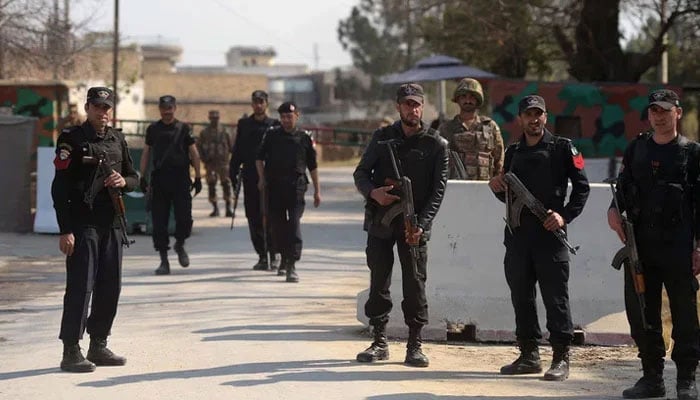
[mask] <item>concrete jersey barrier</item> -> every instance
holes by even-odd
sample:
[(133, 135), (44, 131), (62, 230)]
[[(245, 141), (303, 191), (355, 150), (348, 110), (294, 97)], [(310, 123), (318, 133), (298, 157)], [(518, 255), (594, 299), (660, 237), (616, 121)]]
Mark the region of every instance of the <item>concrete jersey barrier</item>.
[[(434, 223), (432, 237), (428, 246), (428, 274), (426, 288), (430, 323), (424, 331), (428, 339), (446, 340), (447, 322), (474, 325), (477, 340), (514, 341), (515, 320), (508, 287), (504, 273), (505, 248), (503, 244), (505, 205), (496, 199), (486, 182), (466, 181), (449, 181), (444, 201)], [(591, 184), (591, 194), (582, 214), (568, 226), (570, 243), (581, 246), (577, 255), (571, 256), (569, 292), (574, 326), (584, 331), (586, 342), (596, 344), (621, 344), (632, 343), (624, 310), (622, 272), (613, 270), (610, 266), (613, 255), (622, 245), (616, 235), (608, 228), (606, 213), (612, 197), (608, 184)], [(387, 332), (393, 337), (405, 337), (407, 332), (401, 311), (401, 274), (394, 271), (392, 285), (393, 307)], [(364, 305), (368, 294), (366, 290), (358, 294), (357, 313), (358, 320), (369, 323), (364, 314)], [(545, 309), (538, 298), (538, 315), (543, 332), (546, 336)]]

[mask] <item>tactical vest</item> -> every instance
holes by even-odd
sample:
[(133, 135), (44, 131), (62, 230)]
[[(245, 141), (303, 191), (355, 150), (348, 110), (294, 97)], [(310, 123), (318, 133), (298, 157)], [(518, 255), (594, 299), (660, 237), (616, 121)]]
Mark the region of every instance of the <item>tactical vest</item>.
[(657, 231), (662, 239), (671, 240), (678, 229), (684, 226), (692, 225), (693, 215), (692, 203), (693, 199), (694, 184), (698, 174), (697, 167), (692, 171), (688, 168), (692, 150), (696, 146), (686, 138), (682, 136), (677, 137), (679, 149), (671, 166), (664, 166), (655, 174), (648, 156), (648, 142), (652, 137), (652, 133), (644, 133), (639, 135), (633, 146), (630, 169), (632, 177), (631, 182), (622, 188), (627, 208), (627, 213), (633, 223), (641, 224), (640, 228), (650, 231)]
[(226, 134), (226, 130), (220, 127), (216, 130), (211, 127), (207, 127), (201, 134), (200, 142), (204, 158), (211, 164), (224, 164), (228, 162), (228, 155), (230, 151), (230, 144)]
[[(562, 212), (567, 192), (568, 180), (566, 172), (564, 157), (570, 157), (568, 147), (571, 140), (553, 135), (553, 140), (543, 146), (532, 151), (518, 151), (519, 142), (511, 145), (512, 151), (506, 152), (505, 165), (509, 165), (509, 172), (514, 172), (532, 194), (547, 208)], [(529, 218), (538, 226), (542, 225), (528, 210)], [(512, 215), (513, 218), (522, 218), (522, 215)], [(513, 209), (510, 214), (515, 214)]]
[[(460, 123), (459, 127), (460, 131), (453, 134), (451, 141), (452, 149), (456, 151), (465, 167), (467, 180), (489, 180), (492, 176), (493, 167), (494, 161), (492, 153), (495, 148), (495, 140), (490, 119), (478, 116), (476, 121), (475, 121), (467, 127)], [(456, 125), (457, 121), (453, 121), (452, 126)]]

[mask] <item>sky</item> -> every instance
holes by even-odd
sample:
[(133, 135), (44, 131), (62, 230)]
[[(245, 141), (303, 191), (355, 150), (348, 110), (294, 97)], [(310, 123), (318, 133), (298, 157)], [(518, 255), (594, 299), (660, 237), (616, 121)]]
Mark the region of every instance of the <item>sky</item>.
[[(120, 36), (127, 42), (179, 44), (184, 50), (179, 65), (225, 65), (225, 54), (231, 46), (251, 46), (272, 47), (277, 51), (276, 64), (306, 64), (315, 70), (314, 43), (318, 47), (319, 69), (326, 70), (339, 66), (352, 65), (350, 55), (343, 50), (337, 38), (338, 21), (348, 17), (352, 8), (360, 0), (146, 0), (120, 0)], [(87, 21), (86, 26), (93, 31), (109, 31), (113, 30), (114, 0), (71, 0), (71, 18), (74, 23)]]

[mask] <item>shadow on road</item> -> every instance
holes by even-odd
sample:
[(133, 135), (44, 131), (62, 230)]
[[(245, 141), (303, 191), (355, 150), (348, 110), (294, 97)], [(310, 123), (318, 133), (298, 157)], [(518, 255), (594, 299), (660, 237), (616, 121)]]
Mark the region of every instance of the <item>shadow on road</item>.
[(214, 341), (282, 341), (280, 342), (301, 341), (326, 342), (331, 341), (345, 341), (350, 337), (355, 338), (359, 332), (363, 329), (363, 325), (356, 325), (268, 325), (246, 326), (235, 326), (211, 329), (193, 332), (196, 333), (219, 333), (228, 331), (243, 330), (251, 330), (258, 331), (251, 333), (240, 333), (205, 337), (201, 340), (207, 342)]
[[(554, 397), (520, 396), (521, 397), (509, 396), (482, 396), (438, 395), (427, 393), (399, 393), (395, 394), (389, 394), (366, 397), (366, 400), (403, 400), (407, 399), (416, 400), (470, 400), (474, 399), (485, 400), (524, 400), (547, 399), (553, 399)], [(597, 396), (564, 396), (560, 395), (555, 398), (558, 399), (569, 399), (592, 400), (614, 399), (618, 399), (618, 396), (609, 396), (605, 397)]]

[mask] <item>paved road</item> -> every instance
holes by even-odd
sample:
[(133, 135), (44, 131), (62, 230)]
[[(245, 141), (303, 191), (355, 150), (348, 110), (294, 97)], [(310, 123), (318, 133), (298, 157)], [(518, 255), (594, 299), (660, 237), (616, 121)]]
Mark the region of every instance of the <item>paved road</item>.
[[(551, 398), (586, 399), (616, 398), (624, 385), (631, 382), (638, 372), (633, 350), (627, 349), (580, 348), (575, 351), (572, 378), (564, 383), (543, 382), (537, 376), (505, 378), (494, 373), (500, 365), (512, 361), (516, 353), (513, 346), (431, 343), (425, 346), (432, 363), (428, 369), (414, 369), (403, 366), (404, 343), (391, 343), (392, 356), (388, 362), (363, 366), (354, 361), (355, 354), (367, 346), (369, 339), (356, 319), (356, 294), (367, 286), (368, 275), (364, 262), (364, 235), (361, 229), (362, 201), (352, 185), (350, 168), (335, 168), (322, 171), (324, 204), (318, 209), (308, 208), (303, 221), (305, 251), (298, 267), (301, 283), (288, 284), (274, 274), (250, 269), (256, 260), (248, 240), (244, 218), (240, 218), (231, 232), (227, 218), (208, 219), (209, 206), (203, 195), (195, 200), (195, 234), (188, 242), (192, 263), (189, 269), (180, 268), (172, 254), (173, 274), (162, 278), (152, 275), (158, 261), (148, 237), (136, 236), (136, 244), (125, 252), (122, 299), (110, 344), (115, 351), (129, 357), (125, 367), (102, 367), (92, 374), (66, 374), (58, 369), (62, 347), (57, 338), (63, 289), (63, 261), (57, 252), (57, 236), (0, 234), (0, 399), (336, 399), (396, 400), (401, 399), (520, 399)], [(552, 355), (545, 351), (545, 361)]]

